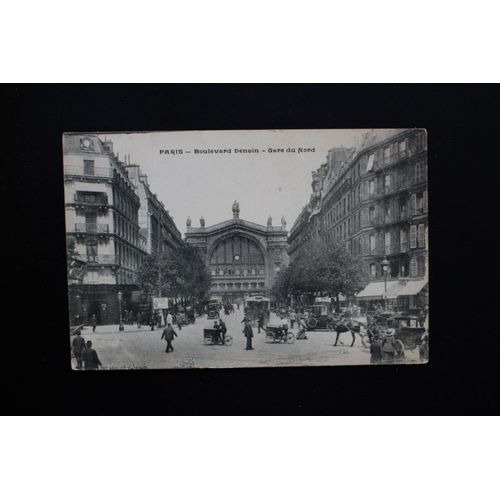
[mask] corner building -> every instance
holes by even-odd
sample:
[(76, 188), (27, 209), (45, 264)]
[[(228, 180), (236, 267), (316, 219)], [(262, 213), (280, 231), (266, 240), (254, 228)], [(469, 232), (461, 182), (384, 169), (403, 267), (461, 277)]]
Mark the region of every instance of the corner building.
[[(427, 302), (428, 250), (428, 192), (427, 169), (427, 133), (421, 129), (371, 131), (365, 135), (359, 147), (345, 151), (345, 160), (337, 149), (329, 152), (327, 163), (313, 173), (313, 194), (309, 203), (302, 211), (291, 231), (289, 252), (291, 260), (304, 244), (310, 241), (342, 242), (354, 257), (361, 259), (370, 283), (357, 297), (363, 302), (379, 301), (385, 298), (396, 301), (400, 309), (413, 310)], [(385, 277), (382, 267), (384, 257), (389, 263)], [(383, 280), (387, 278), (387, 294)]]

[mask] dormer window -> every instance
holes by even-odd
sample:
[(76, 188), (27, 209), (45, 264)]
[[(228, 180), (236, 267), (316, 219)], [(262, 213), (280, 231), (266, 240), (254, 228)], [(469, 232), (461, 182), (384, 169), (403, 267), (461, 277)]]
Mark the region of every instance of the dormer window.
[(80, 145), (81, 149), (89, 151), (93, 151), (94, 149), (94, 144), (92, 140), (90, 138), (86, 137), (81, 139), (80, 140)]

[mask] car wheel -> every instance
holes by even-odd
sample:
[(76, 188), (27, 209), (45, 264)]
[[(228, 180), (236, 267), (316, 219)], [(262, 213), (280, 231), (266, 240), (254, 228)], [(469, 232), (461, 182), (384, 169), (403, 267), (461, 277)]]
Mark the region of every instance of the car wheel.
[(307, 326), (311, 329), (315, 328), (317, 326), (318, 322), (316, 319), (317, 318), (312, 317), (307, 320)]

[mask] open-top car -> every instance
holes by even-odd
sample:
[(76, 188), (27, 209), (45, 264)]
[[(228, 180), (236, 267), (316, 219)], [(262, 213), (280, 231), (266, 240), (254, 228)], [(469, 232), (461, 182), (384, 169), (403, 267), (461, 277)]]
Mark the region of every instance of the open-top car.
[(268, 324), (265, 329), (266, 338), (266, 342), (281, 343), (287, 343), (291, 344), (295, 342), (295, 336), (292, 332), (288, 331), (287, 325), (283, 324)]

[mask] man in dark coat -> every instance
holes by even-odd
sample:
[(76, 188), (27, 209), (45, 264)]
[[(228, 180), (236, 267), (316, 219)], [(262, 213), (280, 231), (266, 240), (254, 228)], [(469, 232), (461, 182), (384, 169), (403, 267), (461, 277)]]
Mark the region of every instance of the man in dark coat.
[(82, 369), (82, 355), (86, 348), (85, 344), (85, 340), (81, 336), (81, 331), (78, 329), (72, 342), (72, 351), (77, 363), (77, 369)]
[(258, 333), (261, 333), (261, 328), (264, 328), (264, 313), (262, 312), (260, 312), (258, 318)]
[(225, 342), (225, 337), (227, 330), (227, 328), (225, 323), (221, 318), (219, 321), (219, 325), (221, 338), (223, 343)]
[(95, 332), (97, 324), (97, 319), (94, 313), (91, 318), (91, 325), (93, 330), (91, 331)]
[(164, 329), (161, 338), (166, 340), (167, 344), (167, 346), (165, 352), (168, 353), (174, 350), (172, 343), (174, 336), (177, 337), (177, 335), (171, 324), (169, 323)]
[(245, 322), (245, 326), (243, 331), (244, 335), (246, 338), (246, 350), (253, 350), (252, 344), (253, 332), (250, 320), (247, 319)]
[(86, 349), (83, 353), (82, 358), (83, 356), (84, 368), (86, 370), (97, 370), (102, 364), (99, 359), (96, 351), (92, 347), (92, 341), (87, 341), (86, 345)]

